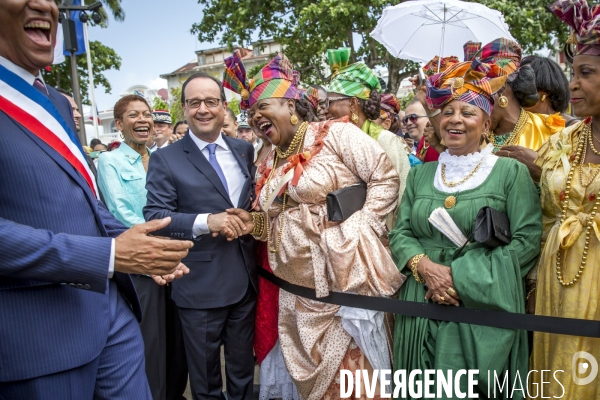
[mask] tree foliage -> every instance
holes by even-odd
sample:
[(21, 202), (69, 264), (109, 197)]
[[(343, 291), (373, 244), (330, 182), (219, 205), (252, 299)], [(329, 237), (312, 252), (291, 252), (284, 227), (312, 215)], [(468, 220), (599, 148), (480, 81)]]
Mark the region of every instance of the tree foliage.
[(170, 89), (171, 98), (170, 99), (170, 108), (169, 108), (173, 123), (175, 123), (179, 121), (183, 121), (185, 119), (183, 110), (181, 102), (181, 87), (175, 87)]
[[(192, 26), (192, 30), (202, 42), (220, 42), (231, 47), (236, 44), (244, 46), (251, 45), (253, 37), (270, 38), (285, 46), (287, 55), (301, 73), (303, 81), (321, 83), (325, 81), (326, 49), (344, 46), (355, 48), (351, 61), (362, 60), (370, 67), (381, 66), (388, 68), (388, 88), (395, 92), (404, 78), (415, 73), (417, 64), (393, 57), (378, 43), (369, 36), (386, 6), (400, 3), (400, 1), (378, 0), (322, 0), (317, 2), (310, 0), (274, 0), (268, 1), (246, 0), (197, 0), (203, 7), (203, 19)], [(526, 53), (552, 46), (553, 34), (563, 43), (566, 39), (567, 30), (554, 15), (545, 10), (549, 0), (474, 0), (503, 12), (513, 35), (521, 43)], [(360, 43), (354, 40), (359, 37)]]
[[(108, 80), (102, 72), (112, 69), (119, 70), (121, 65), (121, 59), (112, 48), (108, 47), (97, 41), (90, 41), (90, 47), (92, 63), (92, 70), (95, 86), (102, 85), (105, 89), (105, 93), (110, 93), (112, 88)], [(72, 87), (70, 63), (70, 57), (66, 57), (65, 62), (51, 66), (51, 71), (44, 71), (44, 81), (52, 86), (61, 88), (72, 92)], [(89, 89), (89, 85), (86, 54), (77, 56), (77, 68), (79, 79), (82, 98), (84, 104), (91, 104), (88, 97)]]

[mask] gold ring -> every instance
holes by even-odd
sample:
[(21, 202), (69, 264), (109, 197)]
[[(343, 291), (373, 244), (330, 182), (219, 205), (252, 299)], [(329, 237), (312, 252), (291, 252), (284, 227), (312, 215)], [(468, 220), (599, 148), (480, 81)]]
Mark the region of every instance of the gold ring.
[(448, 288), (446, 292), (451, 296), (454, 296), (456, 293), (456, 291), (452, 288)]
[(445, 301), (445, 297), (443, 296), (439, 296), (439, 297), (441, 301)]

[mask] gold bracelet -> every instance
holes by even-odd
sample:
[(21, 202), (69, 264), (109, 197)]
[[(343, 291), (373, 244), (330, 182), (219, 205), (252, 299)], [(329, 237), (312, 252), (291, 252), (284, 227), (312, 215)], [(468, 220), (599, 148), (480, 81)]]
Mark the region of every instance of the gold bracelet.
[(534, 288), (531, 288), (528, 292), (526, 296), (526, 300), (529, 300), (530, 297), (536, 289), (536, 287), (532, 287)]
[(429, 258), (424, 254), (418, 254), (413, 257), (412, 260), (410, 264), (410, 268), (412, 272), (413, 276), (418, 283), (425, 283), (425, 279), (424, 281), (419, 275), (417, 269), (419, 261), (423, 258)]
[(251, 212), (252, 220), (253, 224), (253, 228), (251, 232), (251, 235), (258, 238), (262, 237), (264, 230), (264, 225), (265, 227), (264, 220), (264, 214), (259, 212)]

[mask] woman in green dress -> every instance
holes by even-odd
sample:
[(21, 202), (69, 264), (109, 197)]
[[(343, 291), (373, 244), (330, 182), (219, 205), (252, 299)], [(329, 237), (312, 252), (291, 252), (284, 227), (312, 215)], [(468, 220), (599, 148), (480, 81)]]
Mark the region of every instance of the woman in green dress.
[[(441, 135), (449, 149), (440, 155), (439, 161), (424, 164), (410, 170), (395, 229), (390, 234), (390, 247), (397, 266), (408, 278), (399, 291), (399, 299), (417, 302), (428, 302), (479, 309), (524, 313), (525, 293), (524, 278), (537, 259), (540, 249), (541, 211), (537, 192), (526, 167), (513, 159), (496, 157), (484, 137), (489, 131), (494, 92), (502, 87), (506, 78), (499, 73), (498, 67), (475, 61), (455, 64), (444, 72), (430, 77), (427, 83), (427, 100), (430, 108), (441, 108)], [(528, 369), (527, 332), (458, 323), (438, 321), (397, 315), (394, 332), (394, 369), (407, 371), (431, 369), (453, 371), (478, 369), (476, 392), (482, 398), (523, 398), (522, 391), (493, 393), (494, 372), (502, 382), (507, 372), (511, 390), (517, 374), (525, 381)], [(470, 244), (453, 260), (457, 246), (427, 221), (436, 208), (444, 208), (467, 238), (472, 233), (477, 212), (486, 205), (508, 215), (512, 236), (510, 244), (492, 249), (477, 243)], [(454, 398), (456, 391), (449, 395), (443, 390), (439, 394), (434, 384), (435, 398)], [(467, 375), (462, 375), (459, 389), (465, 394), (468, 390)], [(488, 395), (488, 371), (491, 377), (491, 391)]]

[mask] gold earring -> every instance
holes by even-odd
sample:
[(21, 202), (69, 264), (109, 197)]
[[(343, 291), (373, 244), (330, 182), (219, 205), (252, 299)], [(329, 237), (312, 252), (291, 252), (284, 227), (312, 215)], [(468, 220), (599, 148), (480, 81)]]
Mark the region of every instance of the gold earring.
[(446, 144), (443, 138), (440, 140), (440, 144), (443, 146), (447, 145)]
[(359, 119), (358, 115), (353, 112), (352, 112), (351, 116), (351, 120), (354, 124), (358, 124)]
[(120, 134), (121, 139), (125, 140), (124, 139), (124, 136), (122, 132)]
[(498, 100), (498, 105), (502, 108), (506, 108), (508, 104), (508, 98), (503, 95), (501, 95)]
[(544, 94), (543, 96), (542, 94), (541, 101), (542, 102), (544, 102), (547, 96)]
[(290, 121), (292, 125), (297, 125), (298, 123), (298, 117), (294, 114), (292, 114), (290, 118)]

